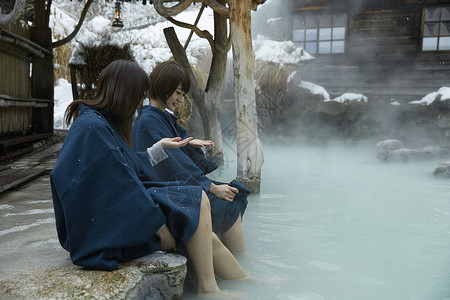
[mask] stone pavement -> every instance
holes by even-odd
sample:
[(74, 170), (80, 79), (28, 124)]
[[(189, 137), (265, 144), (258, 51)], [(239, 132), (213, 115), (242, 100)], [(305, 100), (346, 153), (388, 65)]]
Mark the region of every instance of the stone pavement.
[(57, 238), (50, 187), (49, 174), (55, 163), (61, 144), (57, 144), (44, 151), (28, 155), (9, 164), (6, 168), (12, 170), (30, 170), (34, 169), (45, 170), (33, 179), (28, 179), (0, 193), (0, 299), (172, 299), (180, 297), (183, 293), (183, 284), (186, 274), (186, 260), (182, 255), (155, 253), (129, 263), (121, 264), (118, 270), (110, 272), (85, 270), (72, 264), (68, 252), (61, 247)]

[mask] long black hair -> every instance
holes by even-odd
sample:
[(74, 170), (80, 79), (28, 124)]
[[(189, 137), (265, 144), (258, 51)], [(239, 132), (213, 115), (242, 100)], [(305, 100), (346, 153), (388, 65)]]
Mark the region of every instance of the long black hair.
[(97, 92), (94, 100), (77, 100), (72, 102), (67, 108), (65, 114), (65, 120), (68, 125), (79, 116), (79, 103), (83, 103), (99, 111), (110, 123), (130, 146), (131, 144), (131, 133), (134, 116), (136, 110), (140, 105), (150, 86), (150, 81), (148, 76), (144, 70), (135, 62), (127, 60), (116, 60), (109, 64), (99, 75), (97, 85)]

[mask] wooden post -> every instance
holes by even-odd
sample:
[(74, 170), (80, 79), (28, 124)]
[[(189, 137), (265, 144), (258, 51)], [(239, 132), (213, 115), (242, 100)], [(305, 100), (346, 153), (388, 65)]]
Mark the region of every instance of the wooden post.
[(249, 188), (254, 193), (259, 193), (260, 189), (261, 173), (261, 168), (264, 160), (261, 143), (258, 136), (258, 120), (256, 108), (255, 95), (254, 74), (255, 62), (252, 44), (251, 27), (251, 18), (252, 0), (229, 0), (230, 14), (230, 26), (232, 39), (233, 57), (234, 81), (236, 118), (237, 164), (237, 179)]
[[(32, 131), (35, 133), (44, 133), (53, 132), (53, 114), (54, 110), (53, 106), (54, 98), (54, 76), (53, 55), (47, 55), (42, 58), (35, 56), (32, 59), (32, 84), (31, 95), (33, 98), (46, 99), (52, 100), (48, 107), (44, 108), (37, 108), (33, 109), (33, 113), (32, 122), (33, 126)], [(45, 8), (45, 0), (34, 0), (34, 6), (35, 16), (34, 25), (31, 29), (30, 39), (34, 42), (46, 49), (52, 53), (52, 37), (51, 30), (48, 26), (48, 17)]]

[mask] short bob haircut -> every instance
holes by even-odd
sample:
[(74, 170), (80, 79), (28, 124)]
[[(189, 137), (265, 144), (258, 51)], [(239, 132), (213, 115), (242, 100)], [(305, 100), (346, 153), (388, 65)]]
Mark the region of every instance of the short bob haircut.
[(98, 78), (96, 97), (92, 100), (78, 100), (74, 101), (67, 107), (65, 118), (67, 124), (76, 119), (79, 115), (79, 103), (83, 103), (93, 108), (102, 114), (124, 139), (130, 145), (131, 129), (134, 119), (134, 115), (138, 107), (140, 106), (150, 86), (150, 81), (146, 72), (135, 62), (128, 60), (115, 60), (106, 67), (100, 74)]
[(167, 99), (175, 92), (181, 82), (182, 90), (186, 93), (188, 93), (190, 88), (190, 79), (188, 74), (185, 68), (181, 66), (178, 62), (170, 60), (161, 63), (156, 66), (153, 70), (150, 75), (150, 85), (149, 94), (150, 98), (161, 101), (166, 104)]

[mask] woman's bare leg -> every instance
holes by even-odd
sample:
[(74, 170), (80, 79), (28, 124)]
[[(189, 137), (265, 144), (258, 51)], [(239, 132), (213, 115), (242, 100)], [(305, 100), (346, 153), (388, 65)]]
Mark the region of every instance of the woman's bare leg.
[(233, 225), (229, 230), (222, 234), (222, 241), (225, 246), (233, 253), (237, 254), (241, 254), (246, 252), (246, 250), (243, 231), (242, 226), (241, 216), (240, 214), (238, 218), (236, 221)]
[(214, 270), (217, 276), (225, 280), (233, 280), (246, 278), (248, 276), (230, 251), (224, 245), (217, 236), (213, 233), (212, 243), (213, 251), (213, 256)]
[(202, 193), (199, 222), (198, 228), (194, 234), (186, 244), (186, 247), (193, 264), (197, 276), (198, 284), (198, 294), (219, 293), (220, 291), (215, 278), (213, 262), (213, 251), (212, 230), (209, 199), (203, 191)]

